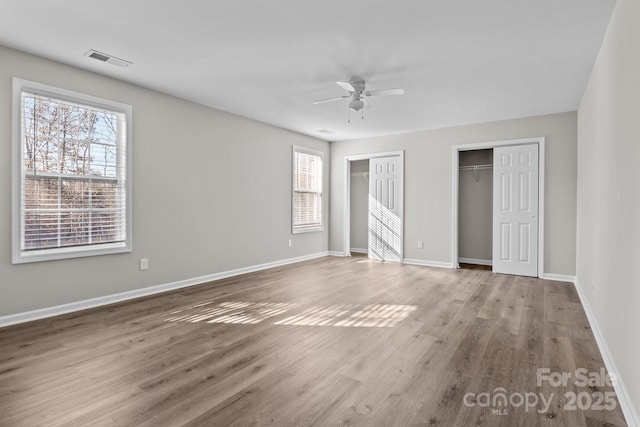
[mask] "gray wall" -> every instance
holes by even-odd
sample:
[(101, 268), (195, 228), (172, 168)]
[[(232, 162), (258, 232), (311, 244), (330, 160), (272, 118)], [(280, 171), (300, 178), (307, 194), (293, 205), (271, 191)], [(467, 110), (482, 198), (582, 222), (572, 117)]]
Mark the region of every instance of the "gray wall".
[[(405, 150), (405, 237), (404, 258), (451, 264), (452, 223), (452, 145), (540, 136), (546, 136), (546, 150), (545, 243), (545, 273), (575, 276), (576, 162), (576, 112), (565, 113), (426, 131), (331, 143), (331, 175), (330, 250), (343, 252), (344, 198), (344, 168), (345, 156), (366, 153)], [(424, 249), (417, 249), (417, 240), (424, 240)]]
[[(0, 247), (0, 316), (77, 301), (284, 259), (327, 251), (328, 244), (327, 223), (324, 232), (291, 235), (291, 146), (295, 144), (323, 151), (325, 155), (325, 221), (328, 209), (329, 144), (325, 142), (212, 109), (139, 87), (6, 48), (0, 47), (0, 156), (0, 233), (4, 242)], [(16, 265), (10, 265), (10, 249), (11, 97), (12, 77), (17, 77), (133, 105), (133, 253)], [(138, 259), (149, 257), (149, 271), (138, 271)], [(288, 239), (293, 239), (293, 248), (288, 248)]]
[[(368, 184), (368, 180), (361, 176), (351, 176), (350, 201), (351, 214), (350, 223), (350, 244), (351, 248), (362, 249), (368, 250), (368, 195), (369, 191)], [(364, 172), (369, 172), (369, 160), (359, 160), (351, 162), (351, 173)]]
[[(458, 234), (459, 245), (458, 249), (460, 258), (468, 258), (488, 261), (492, 261), (492, 233), (493, 211), (492, 203), (493, 183), (493, 169), (476, 170), (478, 178), (477, 182), (473, 170), (459, 171), (459, 202), (458, 206), (459, 214), (458, 221), (459, 225)], [(493, 149), (485, 150), (461, 151), (459, 155), (459, 166), (493, 164)]]
[(578, 196), (577, 269), (578, 284), (584, 292), (612, 358), (627, 389), (637, 415), (640, 410), (640, 272), (638, 265), (640, 258), (640, 28), (640, 2), (633, 0), (618, 0), (606, 36), (578, 111)]

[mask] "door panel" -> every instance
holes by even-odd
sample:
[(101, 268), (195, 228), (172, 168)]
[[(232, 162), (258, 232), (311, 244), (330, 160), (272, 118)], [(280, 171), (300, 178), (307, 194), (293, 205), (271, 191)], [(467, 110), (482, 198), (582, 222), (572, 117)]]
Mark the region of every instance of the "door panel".
[(369, 246), (369, 258), (378, 260), (393, 261), (402, 261), (402, 209), (401, 194), (402, 190), (401, 159), (398, 155), (392, 157), (376, 158), (370, 159), (368, 234)]
[(538, 144), (525, 145), (494, 148), (494, 185), (493, 218), (493, 272), (538, 277), (538, 271)]

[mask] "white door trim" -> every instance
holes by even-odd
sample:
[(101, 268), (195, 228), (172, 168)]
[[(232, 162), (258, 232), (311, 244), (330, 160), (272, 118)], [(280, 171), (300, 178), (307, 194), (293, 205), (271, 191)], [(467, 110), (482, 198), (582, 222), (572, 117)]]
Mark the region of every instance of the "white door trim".
[(504, 146), (508, 146), (532, 144), (538, 144), (539, 150), (539, 166), (538, 221), (538, 277), (543, 277), (544, 273), (544, 205), (545, 186), (544, 184), (545, 178), (545, 137), (533, 137), (527, 138), (454, 145), (452, 148), (452, 250), (452, 264), (455, 268), (459, 268), (458, 255), (458, 208), (459, 186), (458, 176), (459, 160), (459, 151), (465, 151), (487, 149)]
[(351, 256), (350, 243), (350, 187), (351, 183), (350, 162), (360, 160), (368, 160), (373, 158), (399, 156), (401, 171), (400, 175), (401, 181), (400, 185), (401, 189), (399, 202), (402, 207), (402, 218), (401, 216), (402, 225), (401, 229), (403, 244), (404, 246), (404, 150), (376, 153), (371, 153), (345, 156), (344, 169), (345, 179), (344, 194), (343, 239), (344, 250), (343, 252), (344, 256)]

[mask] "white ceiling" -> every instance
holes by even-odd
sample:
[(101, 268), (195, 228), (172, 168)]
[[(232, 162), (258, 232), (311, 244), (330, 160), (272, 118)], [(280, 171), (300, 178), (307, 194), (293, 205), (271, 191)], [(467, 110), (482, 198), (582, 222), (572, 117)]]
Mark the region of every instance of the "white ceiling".
[[(0, 0), (0, 43), (257, 120), (327, 140), (339, 140), (576, 110), (604, 35), (615, 0), (293, 0), (115, 0), (101, 1), (75, 0)], [(352, 124), (347, 124), (348, 100), (316, 105), (311, 102), (345, 94), (334, 82), (356, 76), (366, 79), (368, 89), (403, 87), (407, 92), (402, 96), (374, 98), (364, 120), (352, 113)], [(134, 62), (129, 68), (120, 68), (82, 56), (91, 48)], [(331, 134), (317, 132), (327, 128)]]

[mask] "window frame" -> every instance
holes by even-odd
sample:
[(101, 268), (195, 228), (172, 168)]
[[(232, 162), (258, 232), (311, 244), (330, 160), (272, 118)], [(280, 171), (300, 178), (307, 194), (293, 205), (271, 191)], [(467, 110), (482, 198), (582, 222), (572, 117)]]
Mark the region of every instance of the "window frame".
[[(292, 163), (291, 178), (291, 226), (292, 234), (297, 234), (315, 232), (319, 232), (324, 230), (324, 178), (324, 168), (325, 170), (324, 156), (323, 152), (296, 145), (292, 145), (292, 150), (291, 165)], [(321, 170), (322, 174), (321, 179), (321, 189), (319, 193), (320, 199), (320, 224), (312, 226), (295, 226), (295, 196), (296, 192), (295, 188), (296, 172), (295, 152), (318, 156), (321, 161)]]
[[(12, 208), (12, 264), (16, 264), (74, 258), (132, 252), (132, 118), (132, 106), (126, 104), (22, 79), (14, 77), (12, 83), (12, 121), (11, 152), (12, 162), (11, 166), (12, 180), (11, 204)], [(125, 238), (124, 242), (101, 243), (77, 246), (63, 247), (29, 250), (22, 250), (22, 241), (24, 237), (24, 226), (22, 204), (23, 195), (22, 190), (24, 171), (24, 149), (22, 129), (23, 114), (22, 95), (25, 92), (69, 102), (112, 111), (124, 114), (125, 120), (123, 133), (125, 180), (124, 186), (125, 196)]]

